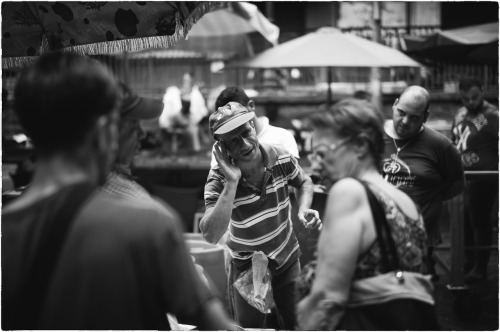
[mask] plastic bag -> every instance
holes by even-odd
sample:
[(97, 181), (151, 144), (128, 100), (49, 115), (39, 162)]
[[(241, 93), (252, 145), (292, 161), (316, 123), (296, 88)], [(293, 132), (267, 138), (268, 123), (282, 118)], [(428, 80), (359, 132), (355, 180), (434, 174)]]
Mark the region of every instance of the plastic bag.
[(263, 252), (259, 251), (254, 253), (252, 257), (252, 267), (240, 274), (233, 284), (243, 298), (251, 305), (264, 314), (269, 314), (274, 301), (273, 299), (271, 281), (271, 274), (268, 268), (268, 260), (266, 256)]

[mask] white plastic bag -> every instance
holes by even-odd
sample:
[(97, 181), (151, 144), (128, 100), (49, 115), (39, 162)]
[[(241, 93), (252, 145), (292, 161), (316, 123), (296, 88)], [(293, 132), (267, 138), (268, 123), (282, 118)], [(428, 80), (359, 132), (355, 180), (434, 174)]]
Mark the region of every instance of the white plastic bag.
[(233, 284), (243, 298), (251, 305), (266, 315), (271, 312), (271, 308), (274, 302), (272, 293), (271, 278), (271, 274), (268, 268), (268, 260), (265, 254), (261, 251), (254, 253), (252, 257), (252, 267), (240, 274)]

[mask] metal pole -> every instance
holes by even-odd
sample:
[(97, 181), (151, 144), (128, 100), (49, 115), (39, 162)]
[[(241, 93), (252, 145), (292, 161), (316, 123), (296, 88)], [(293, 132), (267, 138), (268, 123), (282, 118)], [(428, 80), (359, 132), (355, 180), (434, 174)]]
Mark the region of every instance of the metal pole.
[[(382, 93), (381, 76), (381, 72), (380, 68), (376, 67), (371, 67), (371, 81), (372, 99), (373, 103), (379, 110), (383, 111), (382, 97)], [(379, 43), (381, 39), (381, 6), (380, 2), (373, 2), (373, 41)]]
[(450, 232), (451, 258), (450, 281), (449, 285), (447, 285), (448, 289), (453, 290), (466, 288), (464, 280), (464, 252), (465, 254), (464, 245), (464, 195), (460, 194), (449, 201), (450, 211)]

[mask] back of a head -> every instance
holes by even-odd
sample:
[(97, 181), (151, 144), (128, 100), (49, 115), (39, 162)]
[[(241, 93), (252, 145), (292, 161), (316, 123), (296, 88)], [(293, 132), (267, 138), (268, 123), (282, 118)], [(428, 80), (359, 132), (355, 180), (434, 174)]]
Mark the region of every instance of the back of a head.
[(246, 106), (250, 100), (244, 90), (238, 87), (228, 87), (221, 92), (217, 99), (215, 103), (215, 111), (219, 108), (224, 106), (230, 102), (236, 102), (242, 105)]
[(362, 138), (366, 140), (370, 147), (370, 151), (376, 163), (380, 162), (382, 154), (384, 150), (384, 114), (371, 103), (364, 100), (350, 98), (348, 99), (343, 99), (324, 111), (313, 114), (309, 119), (313, 127), (317, 129), (326, 129), (331, 130), (340, 137), (353, 139)]
[(479, 78), (470, 76), (469, 77), (465, 77), (460, 80), (459, 83), (459, 91), (463, 91), (465, 92), (472, 88), (473, 87), (478, 87), (481, 91), (483, 90), (483, 86), (482, 82)]
[(109, 114), (116, 109), (119, 101), (119, 91), (116, 81), (106, 68), (93, 59), (71, 53), (56, 52), (43, 55), (30, 67), (23, 72), (16, 85), (14, 95), (14, 108), (24, 129), (40, 155), (49, 155), (57, 152), (70, 151), (81, 144), (85, 136), (90, 130), (100, 116)]

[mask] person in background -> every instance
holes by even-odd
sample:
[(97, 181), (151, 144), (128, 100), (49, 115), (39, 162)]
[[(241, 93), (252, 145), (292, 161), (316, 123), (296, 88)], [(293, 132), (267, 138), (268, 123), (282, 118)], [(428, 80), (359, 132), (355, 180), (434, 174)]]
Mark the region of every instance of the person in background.
[(243, 327), (263, 328), (265, 318), (261, 312), (249, 305), (233, 286), (233, 283), (242, 272), (252, 268), (252, 258), (255, 252), (263, 252), (268, 258), (272, 289), (278, 316), (279, 329), (293, 330), (295, 323), (294, 296), (294, 281), (300, 272), (299, 259), (299, 247), (290, 218), (290, 207), (288, 185), (295, 187), (299, 207), (298, 218), (306, 228), (317, 228), (321, 226), (318, 211), (309, 209), (313, 195), (313, 183), (298, 164), (296, 159), (285, 148), (259, 142), (254, 122), (255, 114), (246, 107), (236, 102), (229, 102), (210, 116), (210, 130), (216, 142), (214, 153), (218, 165), (210, 170), (205, 187), (205, 199), (206, 211), (200, 222), (200, 228), (205, 239), (211, 243), (216, 244), (229, 228), (229, 235), (225, 242), (231, 256), (228, 275), (228, 284), (229, 304), (235, 320)]
[(356, 99), (369, 101), (370, 103), (371, 99), (371, 93), (368, 92), (364, 90), (356, 90), (353, 94), (353, 98)]
[[(482, 82), (478, 78), (466, 77), (459, 82), (460, 97), (463, 105), (456, 113), (452, 126), (451, 138), (461, 154), (461, 158), (465, 171), (498, 171), (499, 159), (498, 153), (499, 131), (499, 117), (498, 108), (485, 100)], [(467, 189), (465, 193), (465, 245), (471, 245), (490, 246), (493, 241), (493, 224), (498, 224), (498, 179), (484, 178), (467, 180)], [(485, 280), (487, 276), (487, 269), (490, 253), (489, 249), (475, 250), (474, 256), (466, 255), (465, 268), (466, 272), (465, 281), (470, 283)]]
[[(313, 128), (313, 160), (324, 177), (330, 177), (337, 180), (330, 189), (324, 217), (324, 226), (319, 238), (317, 266), (315, 272), (316, 276), (309, 292), (302, 292), (297, 307), (298, 330), (334, 330), (342, 320), (346, 306), (350, 298), (351, 285), (358, 280), (375, 276), (384, 272), (384, 261), (377, 238), (374, 218), (363, 182), (373, 193), (386, 215), (388, 225), (399, 256), (400, 268), (404, 271), (422, 272), (425, 264), (426, 235), (422, 217), (417, 206), (407, 194), (385, 181), (378, 171), (377, 167), (381, 159), (384, 148), (383, 114), (366, 101), (347, 99), (339, 102), (326, 111), (314, 114), (310, 118)], [(383, 328), (389, 330), (438, 330), (437, 322), (433, 308), (429, 306), (430, 315), (417, 320), (401, 317), (385, 317)], [(382, 301), (372, 300), (371, 304), (377, 304), (389, 300), (394, 300), (395, 289), (379, 295)]]
[(98, 188), (104, 183), (117, 149), (117, 126), (120, 90), (112, 75), (95, 60), (70, 53), (49, 53), (39, 57), (38, 61), (20, 76), (15, 89), (14, 108), (28, 136), (32, 139), (38, 157), (33, 180), (21, 197), (14, 200), (2, 209), (2, 329), (83, 330), (97, 330), (170, 329), (165, 313), (170, 312), (195, 323), (202, 329), (231, 329), (232, 325), (222, 308), (199, 278), (184, 243), (178, 222), (170, 210), (158, 202), (147, 202), (107, 193)]
[[(283, 147), (290, 152), (291, 155), (300, 160), (297, 144), (292, 134), (288, 130), (270, 125), (269, 120), (265, 115), (255, 116), (255, 128), (259, 142), (267, 144), (278, 145)], [(248, 108), (252, 112), (256, 112), (255, 102), (248, 97), (244, 90), (238, 87), (228, 87), (221, 92), (217, 98), (215, 104), (215, 109), (218, 109), (230, 102), (236, 102)], [(215, 145), (212, 150), (211, 169), (218, 164), (214, 156)]]
[(392, 120), (385, 121), (385, 148), (380, 169), (382, 176), (389, 182), (410, 196), (421, 208), (428, 237), (428, 264), (428, 273), (437, 278), (434, 267), (435, 263), (432, 257), (433, 247), (441, 243), (440, 221), (443, 201), (447, 200), (461, 193), (464, 189), (464, 174), (459, 152), (448, 138), (425, 125), (430, 112), (430, 100), (429, 93), (423, 88), (419, 86), (411, 86), (406, 88), (394, 102)]
[(199, 129), (198, 125), (201, 119), (209, 113), (205, 104), (205, 100), (197, 85), (193, 83), (191, 73), (185, 73), (182, 80), (182, 84), (180, 89), (175, 86), (168, 87), (163, 98), (164, 110), (159, 120), (160, 128), (167, 131), (171, 131), (175, 129), (179, 129), (183, 130), (187, 139), (189, 148), (198, 152), (201, 148), (200, 144)]

